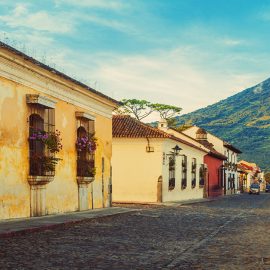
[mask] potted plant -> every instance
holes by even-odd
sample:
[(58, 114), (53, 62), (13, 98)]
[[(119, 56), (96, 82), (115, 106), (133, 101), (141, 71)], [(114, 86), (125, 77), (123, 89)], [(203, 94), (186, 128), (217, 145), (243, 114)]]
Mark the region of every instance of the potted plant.
[(46, 155), (43, 153), (34, 154), (30, 157), (31, 161), (30, 167), (31, 165), (31, 171), (32, 171), (37, 175), (47, 175), (47, 174), (51, 175), (55, 172), (55, 167), (61, 159), (54, 156), (54, 154), (59, 152), (62, 148), (62, 144), (61, 142), (62, 140), (60, 136), (60, 131), (56, 130), (55, 132), (48, 132), (41, 130), (33, 130), (30, 136), (29, 137), (29, 141), (34, 142), (40, 142), (49, 153)]
[(92, 154), (95, 152), (97, 145), (96, 140), (97, 142), (97, 140), (94, 135), (90, 136), (86, 136), (78, 137), (76, 143), (76, 147), (79, 152), (86, 151)]

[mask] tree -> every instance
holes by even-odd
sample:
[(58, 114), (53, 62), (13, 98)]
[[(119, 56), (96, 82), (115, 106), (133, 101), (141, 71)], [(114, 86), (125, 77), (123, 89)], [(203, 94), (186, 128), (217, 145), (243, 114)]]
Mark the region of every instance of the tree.
[(154, 103), (156, 104), (151, 104), (151, 106), (153, 109), (155, 111), (159, 113), (161, 118), (168, 120), (180, 114), (180, 112), (182, 109), (182, 108), (171, 105), (162, 104), (158, 103)]
[(116, 112), (116, 113), (121, 114), (128, 114), (133, 116), (138, 120), (140, 120), (146, 117), (152, 113), (153, 112), (153, 108), (151, 107), (151, 103), (145, 100), (131, 99), (124, 99), (121, 101), (122, 105), (122, 106), (117, 109)]
[(132, 99), (124, 99), (121, 101), (122, 105), (122, 106), (117, 109), (115, 113), (122, 114), (127, 114), (131, 115), (137, 119), (137, 120), (141, 120), (149, 115), (154, 112), (158, 112), (160, 115), (160, 117), (167, 120), (169, 126), (175, 126), (177, 125), (177, 121), (175, 118), (180, 112), (182, 109), (179, 107), (164, 104), (156, 103), (152, 103), (148, 101), (144, 100)]
[(183, 124), (176, 127), (177, 131), (181, 132), (187, 129), (188, 128), (193, 126), (192, 120), (191, 119), (187, 121)]

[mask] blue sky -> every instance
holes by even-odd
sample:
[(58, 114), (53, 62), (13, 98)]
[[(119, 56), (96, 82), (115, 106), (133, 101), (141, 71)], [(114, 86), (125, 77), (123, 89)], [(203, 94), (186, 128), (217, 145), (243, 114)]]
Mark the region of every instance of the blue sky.
[(116, 99), (129, 98), (146, 99), (150, 101), (170, 104), (182, 107), (184, 113), (206, 106), (256, 84), (270, 76), (270, 0), (142, 0), (82, 0), (6, 1), (0, 0), (0, 39), (50, 65)]

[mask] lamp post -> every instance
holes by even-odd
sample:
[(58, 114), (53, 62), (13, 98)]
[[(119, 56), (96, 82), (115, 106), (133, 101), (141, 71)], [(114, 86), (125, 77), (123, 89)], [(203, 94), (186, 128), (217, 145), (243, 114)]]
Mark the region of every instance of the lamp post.
[(177, 145), (171, 149), (173, 150), (172, 154), (175, 156), (178, 156), (180, 152), (182, 149)]

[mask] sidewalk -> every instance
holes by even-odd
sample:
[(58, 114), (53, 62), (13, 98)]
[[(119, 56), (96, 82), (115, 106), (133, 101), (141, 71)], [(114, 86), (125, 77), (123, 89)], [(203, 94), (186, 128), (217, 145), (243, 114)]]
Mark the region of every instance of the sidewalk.
[(177, 206), (193, 204), (208, 202), (216, 201), (217, 200), (222, 199), (219, 197), (224, 197), (222, 196), (218, 197), (208, 198), (197, 199), (193, 199), (180, 201), (174, 201), (161, 203), (161, 205), (170, 206)]
[(79, 212), (73, 212), (61, 214), (43, 216), (41, 217), (37, 217), (7, 220), (3, 221), (0, 221), (0, 238), (30, 232), (40, 231), (57, 227), (62, 226), (68, 224), (77, 223), (82, 221), (91, 219), (96, 218), (109, 216), (121, 214), (130, 212), (138, 210), (136, 209), (127, 208), (119, 207), (112, 207), (110, 208), (106, 208), (90, 210)]

